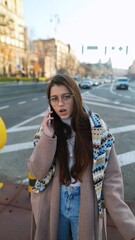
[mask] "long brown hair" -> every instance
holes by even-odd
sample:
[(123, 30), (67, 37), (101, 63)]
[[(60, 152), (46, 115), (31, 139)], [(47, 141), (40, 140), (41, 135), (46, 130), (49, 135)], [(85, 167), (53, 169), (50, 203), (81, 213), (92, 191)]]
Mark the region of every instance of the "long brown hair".
[[(51, 78), (47, 90), (47, 96), (49, 101), (51, 88), (55, 85), (59, 86), (63, 85), (67, 87), (73, 96), (74, 102), (73, 110), (71, 118), (71, 127), (64, 123), (61, 120), (52, 107), (54, 120), (53, 124), (55, 133), (57, 137), (57, 142), (56, 159), (58, 159), (60, 166), (60, 183), (68, 185), (71, 183), (71, 176), (76, 180), (74, 181), (82, 180), (82, 176), (87, 167), (92, 161), (92, 147), (91, 128), (88, 116), (85, 112), (80, 91), (76, 83), (70, 76), (64, 75), (56, 75)], [(67, 139), (71, 137), (72, 132), (71, 128), (72, 128), (75, 133), (74, 156), (74, 161), (73, 165), (71, 169), (71, 174), (69, 171), (69, 167), (68, 163), (69, 155), (67, 144)]]

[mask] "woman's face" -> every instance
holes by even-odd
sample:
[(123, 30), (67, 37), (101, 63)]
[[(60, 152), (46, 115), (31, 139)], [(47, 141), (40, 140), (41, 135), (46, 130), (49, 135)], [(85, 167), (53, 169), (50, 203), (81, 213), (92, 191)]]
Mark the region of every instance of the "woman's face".
[(73, 95), (72, 95), (67, 87), (63, 85), (53, 85), (50, 91), (50, 103), (57, 114), (61, 119), (67, 119), (71, 117), (73, 109), (74, 99)]

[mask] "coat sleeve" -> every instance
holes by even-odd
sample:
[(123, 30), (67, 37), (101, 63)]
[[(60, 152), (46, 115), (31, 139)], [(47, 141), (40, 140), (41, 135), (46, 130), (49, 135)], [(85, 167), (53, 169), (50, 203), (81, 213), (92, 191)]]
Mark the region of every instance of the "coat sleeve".
[(43, 132), (42, 134), (40, 137), (40, 138), (36, 144), (36, 145), (29, 159), (28, 160), (28, 168), (29, 170), (35, 178), (40, 180), (44, 178), (48, 173), (55, 155), (56, 149), (57, 139), (56, 135), (54, 138), (47, 137)]
[(106, 207), (111, 217), (119, 231), (125, 240), (130, 240), (134, 238), (135, 236), (135, 218), (133, 214), (128, 206), (124, 201), (124, 191), (122, 173), (117, 159), (115, 150), (113, 145), (109, 158), (109, 160), (105, 175), (103, 186), (103, 193), (105, 201)]

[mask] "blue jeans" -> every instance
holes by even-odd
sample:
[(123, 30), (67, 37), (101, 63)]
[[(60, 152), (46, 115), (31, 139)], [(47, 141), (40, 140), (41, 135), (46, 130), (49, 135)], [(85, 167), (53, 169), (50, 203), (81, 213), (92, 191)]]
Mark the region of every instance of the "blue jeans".
[(70, 239), (74, 240), (78, 240), (78, 221), (79, 217), (80, 199), (80, 188), (79, 186), (73, 187), (69, 186), (61, 185), (60, 192), (60, 202), (59, 219), (58, 236), (57, 240), (70, 240)]

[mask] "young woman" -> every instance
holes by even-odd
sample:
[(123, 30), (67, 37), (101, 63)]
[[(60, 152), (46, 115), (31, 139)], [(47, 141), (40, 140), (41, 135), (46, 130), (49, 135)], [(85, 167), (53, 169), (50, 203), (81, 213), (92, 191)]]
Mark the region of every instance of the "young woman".
[(79, 89), (76, 83), (71, 77), (63, 75), (56, 75), (50, 81), (47, 92), (48, 100), (50, 107), (46, 112), (39, 132), (36, 134), (34, 142), (35, 147), (28, 161), (28, 169), (34, 175), (37, 180), (31, 195), (32, 211), (33, 215), (31, 239), (38, 240), (105, 240), (107, 237), (105, 222), (105, 207), (110, 215), (124, 239), (128, 240), (135, 239), (135, 218), (123, 199), (123, 185), (121, 171), (117, 160), (113, 142), (113, 137), (110, 133), (104, 121), (96, 114), (90, 112), (84, 107)]

